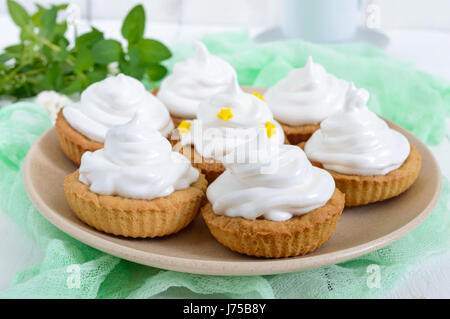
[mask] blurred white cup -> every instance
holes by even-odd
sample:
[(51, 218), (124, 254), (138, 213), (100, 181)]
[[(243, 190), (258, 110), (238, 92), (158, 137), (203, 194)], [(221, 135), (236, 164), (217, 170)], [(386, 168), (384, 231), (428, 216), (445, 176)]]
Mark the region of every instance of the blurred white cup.
[(321, 42), (336, 42), (351, 39), (355, 34), (357, 30), (359, 21), (359, 13), (361, 5), (360, 0), (284, 0), (284, 12), (282, 28), (284, 35), (288, 38), (298, 38), (310, 41)]

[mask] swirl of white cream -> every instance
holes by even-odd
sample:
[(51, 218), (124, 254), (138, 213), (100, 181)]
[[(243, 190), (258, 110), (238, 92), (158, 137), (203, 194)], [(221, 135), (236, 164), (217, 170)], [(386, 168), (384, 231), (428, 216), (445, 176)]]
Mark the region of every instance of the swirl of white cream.
[(305, 151), (309, 159), (321, 163), (324, 168), (345, 174), (369, 176), (374, 175), (384, 175), (400, 167), (409, 155), (410, 145), (407, 139), (400, 133), (389, 128), (386, 122), (368, 109), (366, 105), (370, 94), (364, 89), (356, 89), (352, 83), (346, 97), (346, 103), (343, 110), (331, 116), (320, 124), (321, 126), (306, 143)]
[(142, 119), (142, 114), (137, 114), (132, 120), (124, 125), (115, 127), (109, 130), (107, 134), (104, 148), (93, 152), (85, 152), (82, 157), (79, 172), (79, 180), (89, 187), (91, 191), (101, 195), (118, 195), (123, 197), (149, 200), (170, 195), (173, 191), (185, 189), (198, 179), (199, 173), (184, 156), (177, 152), (173, 152), (170, 143), (156, 130), (148, 127)]
[[(267, 161), (247, 161), (243, 163), (224, 164), (227, 170), (215, 180), (207, 189), (207, 197), (216, 214), (231, 217), (241, 217), (252, 220), (260, 217), (275, 221), (284, 221), (296, 216), (305, 214), (317, 208), (324, 206), (332, 196), (335, 190), (335, 182), (329, 173), (322, 169), (312, 166), (305, 154), (299, 147), (291, 145), (282, 145), (278, 148), (273, 148)], [(263, 172), (270, 165), (270, 171)]]
[(166, 77), (162, 82), (159, 90), (157, 96), (167, 107), (172, 115), (188, 119), (194, 119), (199, 105), (199, 104), (225, 89), (228, 85), (232, 77), (236, 75), (234, 68), (224, 60), (216, 56), (210, 54), (205, 46), (200, 42), (195, 42), (195, 48), (196, 52), (186, 60), (175, 64), (172, 74)]
[(48, 113), (53, 123), (55, 123), (59, 111), (64, 107), (73, 103), (70, 98), (62, 94), (58, 93), (54, 91), (43, 91), (39, 93), (35, 99), (35, 103), (43, 107)]
[(146, 90), (143, 84), (137, 80), (123, 74), (118, 75), (109, 77), (104, 80), (91, 85), (82, 93), (80, 102), (69, 105), (63, 109), (63, 115), (70, 125), (76, 130), (92, 140), (102, 143), (104, 143), (106, 134), (109, 129), (115, 126), (124, 124), (131, 120), (133, 116), (136, 112), (141, 112), (142, 120), (149, 128), (154, 128), (166, 137), (173, 128), (173, 123), (167, 110), (163, 104), (152, 94)]
[[(268, 106), (263, 100), (252, 94), (246, 93), (241, 89), (235, 77), (233, 77), (226, 90), (214, 95), (210, 100), (200, 104), (197, 113), (197, 120), (193, 121), (192, 129), (190, 133), (181, 135), (183, 145), (193, 144), (197, 152), (207, 159), (212, 159), (220, 161), (237, 147), (248, 142), (253, 139), (262, 131), (266, 131), (265, 127), (267, 122), (273, 123), (275, 127), (274, 135), (266, 138), (272, 142), (281, 145), (284, 141), (284, 133), (280, 125), (273, 119), (273, 115)], [(224, 111), (229, 111), (233, 117), (226, 120), (222, 119), (217, 115)]]
[(291, 126), (296, 126), (312, 124), (317, 124), (343, 107), (346, 91), (348, 87), (348, 82), (337, 78), (327, 72), (320, 64), (314, 63), (310, 56), (305, 67), (292, 70), (289, 74), (266, 92), (264, 96), (272, 111), (276, 120)]

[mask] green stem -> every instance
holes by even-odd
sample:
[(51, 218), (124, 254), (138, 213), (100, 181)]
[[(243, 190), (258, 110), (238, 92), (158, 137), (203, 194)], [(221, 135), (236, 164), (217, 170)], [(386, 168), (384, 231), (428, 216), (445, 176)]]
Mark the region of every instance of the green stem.
[(51, 49), (56, 52), (60, 52), (61, 50), (61, 48), (56, 45), (48, 40), (44, 38), (37, 35), (35, 35), (35, 38), (40, 41), (45, 45), (49, 47)]
[(27, 75), (31, 75), (38, 74), (45, 71), (47, 69), (45, 68), (39, 68), (41, 69), (37, 69), (31, 70), (23, 73), (21, 74)]
[[(40, 41), (45, 45), (51, 49), (56, 52), (60, 52), (61, 50), (61, 48), (48, 40), (44, 38), (37, 35), (36, 34), (36, 39)], [(73, 56), (69, 54), (68, 58), (66, 62), (70, 65), (73, 66), (75, 65)]]

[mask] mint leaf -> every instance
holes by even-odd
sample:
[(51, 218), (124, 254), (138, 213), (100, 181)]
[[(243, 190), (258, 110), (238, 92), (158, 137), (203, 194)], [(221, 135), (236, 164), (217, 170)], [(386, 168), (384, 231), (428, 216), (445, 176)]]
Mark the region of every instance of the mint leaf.
[(56, 26), (57, 13), (57, 9), (53, 6), (52, 8), (48, 9), (44, 9), (40, 18), (40, 25), (42, 28), (40, 32), (42, 36), (47, 38), (51, 38)]
[(116, 61), (120, 58), (122, 51), (121, 43), (115, 40), (107, 39), (109, 40), (101, 40), (94, 44), (92, 48), (92, 52), (94, 60), (94, 62), (103, 65)]
[(94, 66), (94, 58), (91, 52), (88, 48), (85, 47), (83, 48), (77, 52), (76, 60), (75, 61), (74, 70), (78, 72), (81, 72), (89, 70), (90, 68)]
[(79, 49), (83, 47), (90, 47), (97, 42), (103, 39), (103, 33), (96, 29), (97, 28), (92, 28), (92, 31), (89, 32), (79, 36), (76, 40), (75, 45), (75, 49)]
[(39, 5), (37, 5), (38, 9), (38, 11), (31, 16), (31, 21), (33, 22), (34, 26), (39, 28), (41, 25), (41, 18), (44, 10), (46, 9)]
[(59, 11), (66, 8), (67, 4), (45, 6), (36, 4), (36, 11), (30, 14), (15, 0), (7, 0), (8, 10), (12, 19), (20, 28), (20, 35), (16, 44), (5, 48), (0, 54), (0, 97), (4, 95), (10, 95), (18, 97), (29, 97), (37, 94), (43, 90), (51, 89), (69, 94), (81, 91), (94, 82), (100, 81), (107, 77), (109, 71), (108, 64), (119, 61), (119, 69), (124, 73), (152, 84), (166, 75), (168, 70), (159, 63), (171, 56), (170, 51), (159, 41), (143, 38), (145, 27), (145, 11), (142, 5), (136, 6), (129, 12), (124, 20), (121, 31), (128, 44), (125, 53), (120, 42), (110, 39), (105, 39), (102, 32), (94, 28), (89, 32), (76, 37), (74, 47), (70, 48), (66, 35), (68, 26), (66, 21), (57, 22)]
[(139, 64), (140, 62), (140, 53), (138, 49), (134, 47), (133, 48), (129, 48), (128, 50), (129, 64), (133, 66), (135, 66)]
[(30, 17), (27, 12), (20, 4), (15, 1), (11, 0), (8, 0), (7, 3), (9, 13), (11, 17), (15, 24), (22, 28), (26, 27), (30, 21)]
[(119, 68), (120, 72), (127, 75), (135, 78), (139, 80), (141, 80), (147, 68), (139, 64), (138, 56), (138, 52), (136, 51), (131, 51), (137, 53), (137, 55), (131, 55), (128, 61), (123, 58), (122, 57), (119, 61)]
[(131, 69), (132, 67), (130, 62), (124, 59), (124, 57), (121, 57), (119, 60), (119, 68), (120, 72), (124, 74), (129, 75), (131, 74)]
[(18, 57), (22, 55), (24, 51), (24, 45), (22, 44), (17, 44), (19, 45), (14, 45), (4, 48), (4, 51), (10, 54), (15, 57)]
[(167, 68), (160, 64), (151, 64), (149, 68), (146, 73), (152, 81), (157, 81), (161, 79), (166, 75), (168, 71)]
[(46, 46), (42, 46), (42, 49), (41, 47), (40, 51), (42, 55), (42, 59), (43, 57), (48, 63), (48, 61), (52, 61), (53, 57), (53, 52), (50, 48)]
[(128, 13), (124, 21), (122, 26), (121, 31), (123, 37), (128, 40), (129, 45), (136, 43), (143, 38), (145, 27), (145, 13), (144, 9), (142, 5), (137, 5)]
[(55, 34), (64, 35), (67, 30), (67, 22), (64, 21), (64, 22), (57, 24), (56, 25), (54, 31)]
[(171, 57), (171, 53), (169, 49), (165, 45), (160, 42), (156, 40), (150, 39), (142, 39), (136, 44), (136, 48), (139, 50), (140, 56), (141, 61), (148, 63), (156, 63), (167, 59)]
[(62, 4), (58, 5), (54, 5), (55, 8), (59, 11), (59, 10), (63, 10), (68, 8), (69, 4)]
[(83, 83), (83, 79), (79, 78), (77, 78), (71, 83), (63, 88), (62, 93), (69, 95), (72, 94), (82, 91), (84, 87)]
[(61, 50), (54, 55), (54, 58), (56, 61), (63, 62), (67, 60), (69, 56), (69, 53), (65, 47), (62, 47)]
[(89, 72), (87, 75), (87, 81), (88, 81), (87, 85), (89, 85), (93, 83), (98, 82), (106, 78), (108, 74), (107, 73), (106, 71), (95, 71), (93, 72)]
[(47, 85), (48, 89), (52, 89), (58, 91), (60, 90), (62, 82), (62, 73), (61, 64), (57, 63), (55, 63), (50, 66), (47, 70), (46, 74), (45, 75), (45, 84)]
[(2, 53), (4, 54), (0, 54), (0, 64), (3, 64), (12, 58), (13, 58), (12, 55), (11, 55), (7, 53)]

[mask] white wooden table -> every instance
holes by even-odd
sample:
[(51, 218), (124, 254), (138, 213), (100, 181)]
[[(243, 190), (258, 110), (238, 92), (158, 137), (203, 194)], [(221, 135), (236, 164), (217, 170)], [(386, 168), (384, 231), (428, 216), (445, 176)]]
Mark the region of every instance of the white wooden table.
[[(450, 34), (438, 31), (412, 30), (384, 30), (390, 39), (390, 43), (386, 50), (392, 56), (415, 63), (421, 69), (446, 79), (450, 81), (450, 63), (448, 59), (450, 55)], [(0, 212), (0, 291), (7, 288), (15, 273), (42, 261), (42, 255), (33, 241), (26, 237), (23, 233), (4, 213)], [(450, 298), (450, 253), (424, 261), (416, 272), (406, 274), (404, 278), (397, 286), (395, 290), (385, 295), (387, 297), (416, 298)], [(230, 27), (181, 26), (166, 24), (147, 25), (146, 35), (159, 39), (168, 44), (178, 41), (189, 41), (197, 38), (205, 34), (205, 29), (209, 33), (224, 31), (237, 31), (241, 29)], [(0, 48), (15, 43), (18, 38), (18, 32), (7, 16), (0, 16)], [(431, 148), (440, 163), (443, 174), (450, 178), (450, 152), (449, 133), (447, 139), (438, 147)], [(103, 20), (93, 22), (102, 30), (106, 30), (106, 37), (120, 38), (120, 26), (118, 21)], [(249, 30), (252, 36), (263, 30)], [(449, 128), (450, 122), (447, 118)]]

